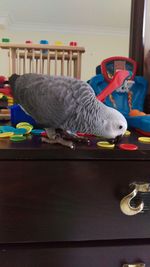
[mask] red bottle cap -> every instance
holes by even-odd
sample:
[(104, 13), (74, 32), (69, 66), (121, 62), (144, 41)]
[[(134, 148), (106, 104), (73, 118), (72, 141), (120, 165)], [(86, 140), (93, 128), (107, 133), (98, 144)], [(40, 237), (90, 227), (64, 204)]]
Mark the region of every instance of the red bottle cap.
[(26, 40), (26, 42), (24, 43), (30, 44), (33, 42), (30, 40)]
[(77, 135), (80, 136), (85, 136), (88, 137), (93, 136), (95, 135), (83, 133), (77, 132)]
[(47, 137), (47, 133), (46, 132), (42, 132), (40, 135), (43, 137)]
[(133, 144), (120, 144), (119, 147), (120, 149), (125, 150), (137, 150), (138, 148), (139, 147)]
[(71, 41), (69, 45), (72, 46), (77, 46), (77, 42), (72, 41), (72, 43)]

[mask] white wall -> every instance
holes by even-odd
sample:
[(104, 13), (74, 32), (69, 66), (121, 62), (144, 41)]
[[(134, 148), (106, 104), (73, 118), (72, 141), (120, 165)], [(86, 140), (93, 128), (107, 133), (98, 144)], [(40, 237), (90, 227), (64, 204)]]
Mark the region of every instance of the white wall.
[[(104, 59), (113, 56), (128, 56), (129, 40), (129, 36), (126, 34), (100, 34), (102, 35), (92, 33), (88, 34), (87, 33), (83, 34), (71, 34), (67, 33), (61, 34), (54, 32), (20, 31), (7, 31), (0, 29), (0, 39), (6, 37), (10, 38), (12, 43), (23, 43), (27, 40), (31, 39), (34, 43), (38, 43), (42, 39), (48, 39), (50, 44), (54, 44), (54, 42), (58, 40), (63, 41), (64, 45), (68, 45), (70, 41), (77, 41), (79, 46), (84, 46), (86, 51), (83, 56), (82, 61), (82, 72), (81, 79), (86, 81), (95, 75), (95, 69), (98, 64)], [(8, 67), (7, 54), (5, 50), (0, 50), (0, 75), (8, 76)]]

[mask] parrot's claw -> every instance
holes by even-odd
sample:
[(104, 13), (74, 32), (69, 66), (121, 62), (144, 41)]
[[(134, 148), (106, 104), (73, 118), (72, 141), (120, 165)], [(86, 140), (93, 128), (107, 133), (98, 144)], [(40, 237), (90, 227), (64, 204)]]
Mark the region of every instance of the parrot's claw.
[(79, 136), (76, 134), (69, 131), (64, 131), (60, 129), (59, 130), (58, 128), (57, 133), (56, 135), (60, 136), (66, 140), (69, 140), (76, 143), (81, 143), (85, 144), (90, 145), (90, 140), (85, 137)]
[(41, 138), (42, 142), (43, 142), (51, 144), (60, 144), (64, 146), (70, 147), (71, 149), (75, 149), (75, 146), (73, 142), (72, 141), (64, 140), (64, 139), (60, 137), (56, 137), (55, 139), (51, 139), (44, 137)]

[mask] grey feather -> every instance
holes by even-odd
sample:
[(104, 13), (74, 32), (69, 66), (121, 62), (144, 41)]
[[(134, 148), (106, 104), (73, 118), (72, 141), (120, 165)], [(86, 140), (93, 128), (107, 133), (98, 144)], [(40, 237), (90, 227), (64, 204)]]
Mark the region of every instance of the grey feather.
[(19, 104), (40, 124), (48, 128), (60, 128), (64, 130), (77, 131), (99, 135), (109, 138), (114, 138), (118, 135), (124, 134), (127, 127), (126, 121), (122, 114), (116, 110), (105, 105), (97, 100), (94, 92), (90, 85), (85, 82), (70, 77), (56, 76), (52, 76), (36, 74), (25, 74), (17, 78), (14, 93), (15, 101)]

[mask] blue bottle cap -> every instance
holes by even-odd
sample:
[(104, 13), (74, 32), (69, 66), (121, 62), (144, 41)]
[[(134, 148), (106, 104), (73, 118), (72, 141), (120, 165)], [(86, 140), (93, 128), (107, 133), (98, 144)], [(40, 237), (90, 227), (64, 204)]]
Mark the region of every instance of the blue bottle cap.
[(40, 40), (40, 44), (49, 44), (48, 40)]

